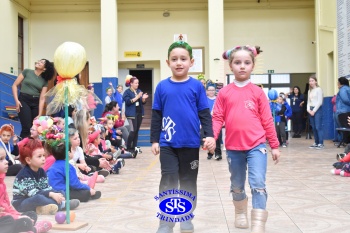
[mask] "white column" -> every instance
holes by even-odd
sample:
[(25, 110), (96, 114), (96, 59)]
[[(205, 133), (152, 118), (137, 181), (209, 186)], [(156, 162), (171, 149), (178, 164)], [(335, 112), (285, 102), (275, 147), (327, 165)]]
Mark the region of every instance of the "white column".
[(225, 76), (224, 61), (222, 58), (222, 54), (224, 51), (224, 0), (208, 0), (208, 9), (209, 45), (209, 77), (207, 73), (205, 78), (209, 78), (216, 83), (216, 79), (217, 81), (225, 83)]
[(118, 37), (117, 24), (118, 24), (117, 19), (117, 0), (101, 0), (101, 57), (102, 77), (106, 78), (111, 77), (117, 77), (118, 73), (118, 40), (117, 42)]

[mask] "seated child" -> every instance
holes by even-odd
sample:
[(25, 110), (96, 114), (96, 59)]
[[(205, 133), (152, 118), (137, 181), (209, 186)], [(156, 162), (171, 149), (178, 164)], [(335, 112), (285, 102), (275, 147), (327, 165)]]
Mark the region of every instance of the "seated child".
[(112, 153), (104, 153), (100, 151), (99, 146), (101, 142), (100, 134), (99, 130), (92, 132), (88, 137), (88, 143), (86, 149), (86, 154), (90, 156), (93, 156), (107, 159), (109, 162), (110, 166), (111, 167), (107, 169), (111, 172), (109, 173), (119, 174), (119, 170), (125, 165), (125, 163), (124, 159), (120, 158), (118, 159), (114, 159)]
[(112, 83), (110, 81), (109, 83), (109, 87), (106, 88), (106, 92), (107, 96), (105, 98), (105, 104), (107, 104), (114, 100), (113, 94), (115, 93), (115, 90)]
[(92, 177), (98, 183), (102, 183), (106, 180), (105, 179), (103, 175), (96, 175), (98, 177), (93, 177), (98, 173), (96, 172), (92, 173), (95, 174), (92, 176), (88, 176), (82, 173), (83, 170), (87, 173), (91, 172), (91, 168), (86, 164), (84, 154), (82, 148), (78, 145), (80, 145), (80, 139), (79, 134), (77, 130), (73, 128), (72, 128), (70, 129), (69, 130), (69, 136), (71, 147), (71, 153), (72, 157), (71, 157), (69, 162), (76, 168), (78, 177), (81, 181), (85, 181), (83, 183), (90, 181)]
[(64, 118), (60, 117), (55, 117), (54, 120), (54, 125), (55, 125), (58, 132), (63, 132), (65, 127), (65, 122)]
[[(6, 174), (8, 176), (16, 176), (23, 166), (20, 163), (18, 159), (19, 157), (18, 145), (17, 144), (18, 139), (16, 135), (14, 133), (14, 127), (10, 124), (4, 124), (0, 129), (0, 147), (3, 147), (6, 152), (6, 159), (9, 163), (9, 167)], [(13, 146), (10, 142), (11, 137), (13, 137)]]
[(122, 133), (121, 131), (114, 128), (114, 121), (111, 117), (107, 117), (106, 122), (105, 120), (105, 124), (106, 130), (105, 139), (110, 141), (112, 145), (116, 148), (118, 148), (122, 143), (122, 138), (121, 140)]
[(124, 158), (122, 159), (129, 158), (135, 158), (134, 155), (136, 156), (138, 154), (133, 154), (127, 151), (121, 146), (120, 147), (116, 149), (109, 140), (106, 140), (106, 130), (104, 126), (100, 125), (96, 125), (95, 128), (96, 130), (100, 130), (101, 132), (100, 134), (101, 142), (99, 146), (99, 150), (103, 152), (103, 153), (110, 152), (113, 154), (113, 158), (117, 159), (120, 158)]
[[(41, 140), (30, 139), (19, 148), (21, 153), (20, 156), (20, 160), (25, 166), (17, 175), (14, 181), (13, 188), (13, 199), (12, 204), (16, 210), (21, 212), (30, 211), (35, 211), (39, 214), (55, 214), (58, 210), (65, 209), (65, 200), (64, 193), (55, 190), (49, 185), (47, 176), (42, 167), (45, 162), (44, 151)], [(70, 200), (71, 209), (75, 209), (79, 204), (79, 200)]]
[[(47, 173), (49, 179), (49, 183), (54, 189), (59, 190), (66, 191), (66, 185), (65, 162), (66, 157), (65, 152), (66, 148), (64, 139), (54, 140), (50, 139), (45, 143), (49, 143), (52, 149), (52, 153), (56, 160), (56, 161), (50, 168)], [(77, 199), (82, 202), (86, 202), (92, 199), (97, 199), (101, 197), (101, 192), (95, 190), (91, 188), (86, 184), (81, 183), (81, 182), (77, 176), (75, 168), (69, 163), (69, 169), (70, 199)]]
[(4, 149), (0, 147), (0, 228), (2, 233), (12, 233), (25, 232), (30, 231), (38, 233), (43, 233), (49, 231), (53, 225), (48, 221), (43, 221), (37, 222), (37, 214), (32, 211), (26, 212), (22, 214), (17, 211), (11, 206), (4, 181), (8, 167), (8, 162), (5, 157), (6, 157), (6, 153)]

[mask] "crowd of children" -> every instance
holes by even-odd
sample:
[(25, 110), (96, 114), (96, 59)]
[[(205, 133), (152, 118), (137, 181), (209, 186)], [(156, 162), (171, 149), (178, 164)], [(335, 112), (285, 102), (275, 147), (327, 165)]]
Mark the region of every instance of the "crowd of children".
[[(111, 136), (114, 129), (114, 121), (105, 121), (100, 124), (90, 120), (89, 112), (85, 110), (75, 111), (71, 110), (72, 121), (69, 126), (67, 139), (65, 135), (65, 123), (63, 118), (57, 117), (41, 116), (35, 119), (30, 130), (31, 136), (18, 141), (18, 137), (14, 133), (14, 126), (5, 123), (0, 129), (0, 187), (1, 191), (0, 198), (0, 228), (6, 232), (47, 232), (51, 227), (51, 222), (36, 222), (38, 215), (53, 215), (58, 211), (65, 210), (68, 201), (71, 209), (78, 208), (81, 202), (98, 199), (102, 196), (101, 192), (96, 190), (96, 183), (103, 183), (109, 174), (119, 174), (125, 163), (124, 158), (133, 158), (132, 154), (122, 150), (122, 136), (117, 130), (116, 135), (106, 138), (106, 133)], [(13, 185), (13, 194), (12, 203), (8, 198), (4, 181), (5, 175), (16, 176)], [(65, 171), (66, 155), (66, 140), (68, 140), (69, 162), (69, 200), (66, 200), (66, 175)], [(81, 136), (80, 131), (86, 132)], [(86, 144), (81, 142), (86, 139)], [(113, 143), (115, 139), (119, 143)]]

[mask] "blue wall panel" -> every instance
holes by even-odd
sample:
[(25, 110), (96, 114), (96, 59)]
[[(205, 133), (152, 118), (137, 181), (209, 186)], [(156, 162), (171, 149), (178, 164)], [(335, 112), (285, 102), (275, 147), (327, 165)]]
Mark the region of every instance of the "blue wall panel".
[(324, 139), (327, 140), (332, 140), (334, 137), (334, 127), (333, 110), (333, 106), (331, 102), (332, 97), (325, 97), (323, 100), (322, 110), (323, 112), (323, 129)]

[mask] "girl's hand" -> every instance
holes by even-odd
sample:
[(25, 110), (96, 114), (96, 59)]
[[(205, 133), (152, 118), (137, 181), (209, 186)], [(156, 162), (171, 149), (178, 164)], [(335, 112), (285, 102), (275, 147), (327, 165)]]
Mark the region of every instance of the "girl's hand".
[(309, 114), (312, 116), (316, 115), (315, 114), (315, 112), (311, 110), (310, 112), (309, 110)]
[(3, 213), (5, 210), (5, 208), (1, 207), (0, 208), (0, 213)]
[(112, 82), (109, 82), (109, 85), (112, 86)]
[(20, 101), (16, 101), (16, 110), (19, 114), (20, 111), (20, 107), (21, 109), (22, 105)]
[(158, 155), (160, 151), (159, 145), (160, 144), (155, 142), (153, 143), (152, 144), (152, 149), (151, 149), (153, 154), (156, 155)]
[(122, 135), (122, 131), (120, 130), (116, 130), (116, 132), (118, 135)]
[(280, 152), (279, 149), (273, 149), (271, 150), (272, 154), (272, 155), (273, 162), (274, 160), (276, 165), (279, 161), (280, 156)]

